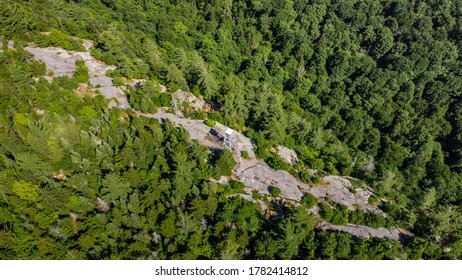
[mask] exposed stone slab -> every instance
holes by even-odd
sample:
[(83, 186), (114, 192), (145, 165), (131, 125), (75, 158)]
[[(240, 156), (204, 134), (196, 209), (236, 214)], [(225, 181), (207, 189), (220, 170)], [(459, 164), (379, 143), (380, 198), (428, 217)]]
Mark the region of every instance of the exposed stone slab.
[(317, 224), (317, 228), (324, 230), (331, 230), (345, 232), (349, 233), (355, 236), (367, 239), (372, 238), (376, 238), (393, 240), (397, 240), (401, 242), (406, 242), (410, 238), (414, 236), (411, 232), (398, 228), (391, 228), (389, 229), (381, 227), (379, 228), (374, 228), (366, 226), (360, 225), (351, 224), (343, 225), (334, 225), (323, 221)]

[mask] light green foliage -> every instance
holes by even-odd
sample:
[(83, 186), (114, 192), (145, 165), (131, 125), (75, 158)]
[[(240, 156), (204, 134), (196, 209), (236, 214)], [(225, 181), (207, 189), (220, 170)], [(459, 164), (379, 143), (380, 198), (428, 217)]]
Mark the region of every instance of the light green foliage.
[(52, 29), (48, 35), (44, 35), (44, 36), (43, 40), (45, 45), (48, 46), (61, 47), (67, 50), (78, 51), (83, 51), (85, 50), (81, 44), (77, 41), (77, 39), (72, 38), (68, 35), (57, 29)]
[(422, 209), (430, 209), (434, 204), (436, 200), (436, 189), (434, 188), (430, 188), (424, 195), (422, 199), (422, 201), (420, 205)]
[(84, 106), (83, 108), (79, 110), (79, 113), (82, 119), (87, 121), (91, 121), (95, 119), (97, 115), (96, 111), (95, 111), (91, 105), (87, 105), (89, 106)]
[(22, 180), (20, 181), (14, 181), (12, 189), (13, 193), (20, 197), (22, 199), (26, 200), (30, 202), (34, 202), (38, 199), (38, 194), (39, 186)]
[(34, 216), (34, 220), (35, 220), (39, 228), (44, 229), (45, 229), (49, 228), (52, 224), (56, 222), (56, 220), (58, 217), (58, 213), (45, 210), (46, 211), (41, 211)]
[(89, 81), (88, 69), (86, 65), (85, 66), (85, 61), (81, 60), (77, 60), (76, 63), (76, 69), (73, 77), (76, 82), (81, 83), (88, 83)]
[(48, 146), (48, 150), (49, 152), (48, 156), (53, 163), (55, 163), (59, 162), (63, 159), (64, 155), (64, 150), (57, 142), (57, 140), (53, 139), (49, 139), (47, 142)]
[(26, 230), (21, 227), (18, 227), (15, 231), (11, 239), (12, 244), (12, 248), (19, 258), (26, 258), (31, 255), (35, 248), (35, 246), (37, 242), (33, 235), (33, 234)]
[(214, 126), (215, 128), (216, 121), (211, 119), (206, 119), (205, 124), (206, 122), (206, 125), (213, 128)]
[(24, 126), (28, 124), (29, 120), (28, 119), (24, 114), (20, 113), (16, 113), (14, 116), (14, 121), (15, 123), (20, 125), (24, 125)]
[(185, 90), (189, 90), (189, 88), (187, 84), (187, 82), (182, 71), (175, 65), (169, 65), (167, 68), (166, 80), (173, 85), (177, 85), (180, 89)]

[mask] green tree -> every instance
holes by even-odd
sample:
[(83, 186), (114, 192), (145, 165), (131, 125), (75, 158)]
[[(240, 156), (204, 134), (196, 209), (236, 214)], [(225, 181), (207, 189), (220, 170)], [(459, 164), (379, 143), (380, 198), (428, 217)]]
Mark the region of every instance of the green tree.
[(20, 181), (14, 181), (12, 189), (13, 193), (20, 197), (21, 199), (26, 200), (30, 202), (34, 202), (37, 201), (38, 196), (39, 186), (22, 180)]
[(118, 199), (126, 199), (128, 194), (132, 191), (131, 187), (129, 182), (128, 182), (117, 173), (108, 173), (102, 181), (102, 186), (101, 193), (105, 199), (111, 201), (115, 201)]
[(309, 209), (310, 208), (315, 207), (313, 206), (317, 205), (317, 200), (313, 195), (309, 193), (305, 193), (302, 198), (300, 202), (302, 203), (302, 205)]
[(88, 83), (89, 81), (88, 69), (86, 65), (85, 66), (85, 61), (81, 60), (77, 60), (76, 63), (76, 69), (73, 77), (76, 82), (81, 83)]
[(216, 158), (213, 164), (215, 168), (215, 170), (214, 174), (217, 179), (221, 176), (229, 176), (232, 174), (232, 170), (236, 164), (236, 163), (230, 150), (224, 148)]

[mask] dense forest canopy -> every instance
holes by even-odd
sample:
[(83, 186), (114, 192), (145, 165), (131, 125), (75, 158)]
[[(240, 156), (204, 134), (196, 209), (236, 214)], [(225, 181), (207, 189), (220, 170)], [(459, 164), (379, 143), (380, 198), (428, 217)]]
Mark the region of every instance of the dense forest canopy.
[[(462, 2), (445, 0), (264, 0), (260, 1), (74, 0), (0, 0), (0, 37), (3, 43), (0, 58), (1, 132), (0, 155), (0, 258), (324, 258), (462, 258), (462, 60)], [(207, 117), (243, 131), (257, 143), (259, 158), (274, 162), (271, 146), (284, 145), (295, 150), (301, 160), (296, 169), (312, 168), (331, 174), (350, 175), (366, 181), (380, 197), (387, 199), (384, 209), (397, 224), (412, 231), (417, 237), (404, 247), (391, 241), (356, 239), (347, 234), (313, 230), (314, 219), (303, 208), (289, 209), (283, 218), (264, 218), (251, 202), (225, 198), (226, 189), (207, 179), (221, 174), (220, 156), (189, 140), (186, 131), (138, 117), (128, 111), (108, 109), (105, 99), (78, 96), (74, 92), (85, 75), (72, 78), (55, 78), (51, 84), (43, 79), (33, 80), (45, 74), (46, 67), (21, 48), (32, 42), (42, 46), (59, 46), (69, 50), (82, 50), (77, 38), (90, 39), (96, 42), (92, 54), (97, 58), (118, 68), (110, 74), (116, 79), (121, 77), (147, 79), (202, 95), (215, 109)], [(140, 91), (131, 101), (149, 99), (149, 91)], [(67, 180), (61, 180), (49, 175), (64, 169)], [(8, 40), (14, 40), (16, 51), (8, 48)], [(163, 101), (152, 101), (152, 106), (161, 106)]]

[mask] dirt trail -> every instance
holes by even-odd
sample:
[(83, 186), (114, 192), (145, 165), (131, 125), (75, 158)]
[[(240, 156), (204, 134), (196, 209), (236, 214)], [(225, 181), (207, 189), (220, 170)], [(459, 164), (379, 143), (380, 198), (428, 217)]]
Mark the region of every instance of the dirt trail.
[[(328, 198), (337, 203), (347, 206), (349, 210), (361, 209), (368, 212), (374, 212), (385, 217), (385, 213), (375, 206), (368, 204), (368, 199), (373, 194), (370, 190), (359, 188), (353, 189), (349, 180), (338, 176), (327, 176), (322, 178), (321, 183), (315, 186), (311, 186), (298, 180), (286, 171), (273, 169), (263, 161), (256, 158), (251, 140), (239, 132), (235, 131), (232, 153), (237, 163), (233, 170), (233, 178), (243, 183), (246, 187), (245, 191), (249, 194), (256, 190), (262, 195), (270, 195), (269, 191), (270, 187), (278, 187), (281, 191), (281, 198), (298, 202), (305, 193), (310, 193), (317, 198)], [(122, 87), (113, 86), (112, 79), (106, 75), (106, 71), (115, 67), (108, 66), (92, 57), (89, 51), (92, 46), (91, 42), (85, 41), (86, 52), (70, 52), (60, 48), (40, 48), (33, 46), (24, 48), (33, 54), (37, 60), (44, 61), (48, 70), (54, 72), (54, 76), (72, 76), (76, 68), (74, 63), (78, 60), (84, 60), (89, 70), (90, 90), (99, 90), (107, 99), (111, 100), (109, 107), (118, 107), (122, 109), (131, 109)], [(196, 140), (212, 149), (222, 149), (222, 137), (225, 131), (230, 128), (218, 123), (212, 128), (207, 126), (204, 121), (185, 118), (166, 112), (166, 108), (161, 108), (156, 114), (150, 114), (132, 110), (139, 116), (157, 119), (163, 123), (167, 118), (176, 125), (184, 127), (188, 131), (191, 139)], [(413, 234), (400, 229), (375, 229), (364, 226), (352, 225), (340, 226), (323, 223), (318, 226), (322, 229), (348, 232), (353, 235), (367, 238), (372, 237), (401, 240), (403, 234), (410, 237)], [(249, 195), (240, 195), (241, 198), (256, 201)], [(241, 155), (244, 150), (248, 153), (248, 158), (244, 159)], [(257, 201), (264, 209), (266, 205), (261, 201)]]

